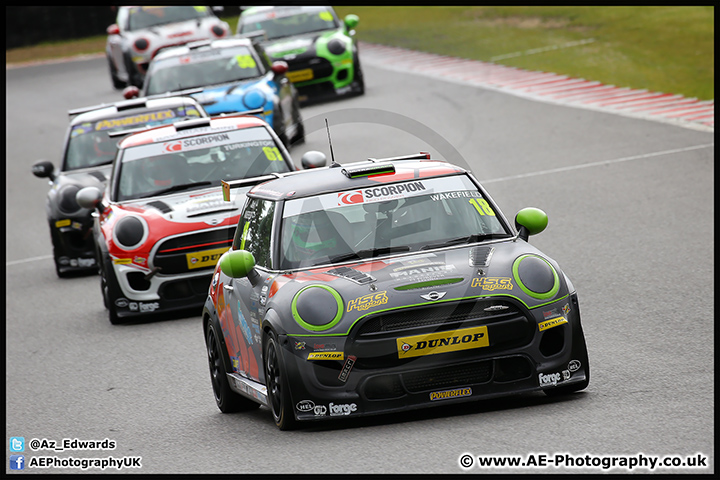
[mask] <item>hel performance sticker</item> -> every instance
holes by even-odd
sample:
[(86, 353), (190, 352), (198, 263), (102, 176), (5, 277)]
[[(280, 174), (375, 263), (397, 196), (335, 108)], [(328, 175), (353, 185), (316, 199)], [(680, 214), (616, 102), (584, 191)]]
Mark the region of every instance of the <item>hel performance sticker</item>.
[(365, 188), (354, 188), (346, 191), (330, 193), (306, 198), (287, 201), (283, 213), (283, 217), (288, 217), (303, 213), (308, 213), (320, 210), (325, 210), (362, 203), (369, 203), (387, 201), (402, 198), (407, 198), (425, 195), (437, 195), (442, 193), (462, 191), (477, 192), (477, 188), (466, 175), (456, 175), (455, 176), (409, 181)]
[(484, 290), (490, 291), (499, 290), (511, 290), (514, 288), (511, 277), (481, 277), (479, 278), (474, 278), (471, 283), (471, 287), (480, 287)]
[(344, 352), (312, 352), (308, 354), (308, 360), (344, 360)]
[(398, 358), (405, 358), (421, 356), (485, 347), (489, 346), (488, 330), (486, 326), (477, 327), (446, 332), (441, 332), (429, 334), (397, 338)]
[(228, 248), (222, 248), (218, 249), (214, 249), (190, 253), (186, 254), (187, 265), (188, 269), (195, 269), (210, 266), (215, 266), (220, 256), (228, 250)]
[(449, 399), (454, 398), (464, 397), (472, 395), (472, 388), (460, 388), (462, 389), (457, 389), (434, 392), (430, 392), (430, 400), (432, 401)]
[(388, 298), (386, 295), (387, 291), (383, 291), (357, 298), (348, 302), (347, 307), (347, 312), (351, 312), (354, 308), (360, 311), (364, 311), (374, 307), (388, 303)]
[(538, 323), (539, 331), (543, 331), (568, 322), (564, 317), (558, 317)]

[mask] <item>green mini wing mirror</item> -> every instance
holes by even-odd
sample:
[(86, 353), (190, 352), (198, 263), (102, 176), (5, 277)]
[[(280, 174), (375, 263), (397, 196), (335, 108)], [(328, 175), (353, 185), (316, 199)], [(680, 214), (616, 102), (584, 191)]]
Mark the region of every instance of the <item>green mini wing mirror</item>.
[(348, 31), (353, 29), (358, 25), (359, 21), (359, 17), (353, 14), (349, 14), (344, 17), (344, 23)]
[(515, 217), (515, 226), (519, 231), (519, 237), (524, 240), (528, 241), (529, 236), (539, 234), (546, 229), (548, 222), (548, 218), (545, 212), (540, 209), (532, 207), (528, 207), (520, 210)]
[(239, 250), (235, 251), (230, 251), (224, 254), (219, 260), (221, 269), (224, 274), (232, 278), (240, 278), (247, 277), (254, 270), (255, 262), (253, 255), (249, 252), (245, 250)]

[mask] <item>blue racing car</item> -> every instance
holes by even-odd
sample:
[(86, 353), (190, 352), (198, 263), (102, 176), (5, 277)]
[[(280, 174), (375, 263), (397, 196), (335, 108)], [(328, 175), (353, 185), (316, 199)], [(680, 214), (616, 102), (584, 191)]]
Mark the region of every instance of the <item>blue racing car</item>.
[[(264, 110), (258, 116), (268, 123), (287, 147), (304, 141), (304, 129), (297, 92), (293, 84), (286, 76), (288, 65), (283, 61), (272, 62), (264, 50), (251, 39), (243, 38), (196, 42), (162, 51), (150, 63), (143, 88), (143, 96), (169, 92), (179, 92), (198, 87), (203, 88), (201, 92), (192, 94), (203, 106), (209, 115), (230, 114), (258, 109)], [(127, 99), (139, 94), (137, 87), (127, 87), (124, 94)]]

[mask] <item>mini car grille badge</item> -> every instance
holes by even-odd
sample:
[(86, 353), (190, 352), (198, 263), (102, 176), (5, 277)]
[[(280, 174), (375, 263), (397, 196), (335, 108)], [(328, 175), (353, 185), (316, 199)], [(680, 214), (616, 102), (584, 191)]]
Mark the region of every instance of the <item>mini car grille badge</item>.
[(448, 293), (446, 292), (438, 292), (434, 291), (424, 295), (419, 295), (424, 299), (430, 301), (436, 301), (441, 299)]
[(506, 310), (510, 307), (503, 305), (493, 305), (485, 308), (484, 307), (484, 311), (488, 312), (492, 312)]

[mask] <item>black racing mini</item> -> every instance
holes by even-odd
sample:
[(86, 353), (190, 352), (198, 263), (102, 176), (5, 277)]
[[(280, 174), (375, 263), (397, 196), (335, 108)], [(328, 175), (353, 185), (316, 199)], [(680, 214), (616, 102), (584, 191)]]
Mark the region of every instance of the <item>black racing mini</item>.
[(542, 390), (549, 395), (570, 393), (586, 388), (589, 382), (588, 358), (575, 288), (556, 262), (528, 243), (528, 237), (546, 229), (548, 216), (538, 208), (525, 208), (516, 213), (514, 229), (485, 190), (469, 171), (423, 154), (339, 165), (282, 174), (249, 190), (231, 249), (218, 260), (202, 317), (213, 389), (218, 407), (226, 413), (268, 406), (280, 430), (295, 428), (299, 422), (384, 413)]

